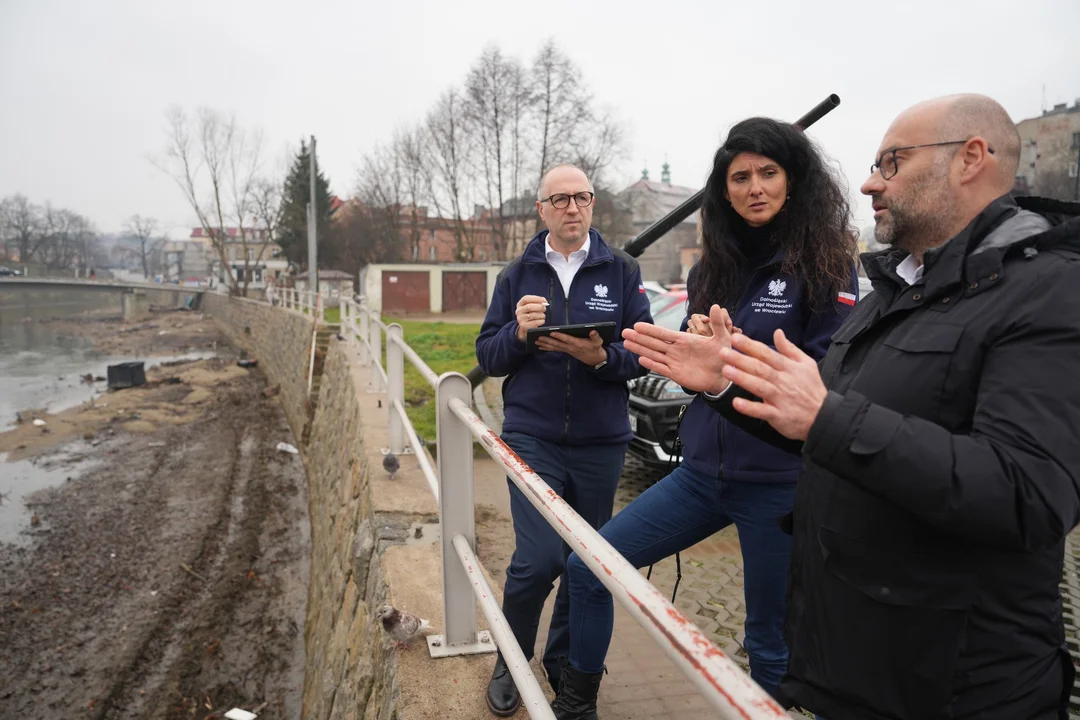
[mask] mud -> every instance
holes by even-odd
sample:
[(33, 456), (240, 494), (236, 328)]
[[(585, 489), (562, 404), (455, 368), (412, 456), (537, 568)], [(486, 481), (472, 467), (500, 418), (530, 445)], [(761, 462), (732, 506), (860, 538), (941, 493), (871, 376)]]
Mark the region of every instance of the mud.
[[(64, 329), (112, 356), (151, 356), (210, 349), (222, 356), (149, 368), (146, 387), (94, 394), (87, 402), (52, 414), (29, 406), (21, 411), (23, 422), (0, 435), (0, 493), (9, 495), (1, 512), (21, 503), (17, 537), (0, 545), (0, 718), (219, 718), (234, 706), (258, 712), (260, 718), (299, 718), (304, 666), (303, 624), (308, 582), (310, 547), (306, 483), (300, 459), (274, 450), (279, 441), (297, 444), (261, 371), (236, 368), (237, 354), (208, 320), (195, 313), (170, 313), (133, 327), (119, 322), (83, 322)], [(21, 493), (10, 484), (31, 475), (46, 487)], [(18, 467), (33, 468), (34, 473), (15, 473)]]

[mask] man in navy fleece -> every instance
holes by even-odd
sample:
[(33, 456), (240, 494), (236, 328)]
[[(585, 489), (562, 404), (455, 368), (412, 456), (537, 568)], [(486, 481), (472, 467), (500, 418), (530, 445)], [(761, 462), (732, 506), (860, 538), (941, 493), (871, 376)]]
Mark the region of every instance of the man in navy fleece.
[[(544, 174), (538, 193), (537, 208), (546, 229), (533, 237), (522, 254), (500, 273), (476, 346), (480, 368), (490, 376), (507, 376), (503, 386), (504, 411), (503, 440), (591, 525), (597, 529), (611, 518), (615, 493), (631, 433), (628, 417), (628, 381), (648, 373), (621, 343), (621, 329), (652, 320), (637, 261), (621, 250), (609, 247), (597, 231), (590, 229), (594, 195), (589, 178), (575, 166), (561, 164)], [(516, 543), (505, 582), (503, 611), (527, 659), (532, 657), (542, 608), (557, 578), (563, 575), (569, 550), (558, 535), (513, 483), (508, 481)], [(554, 687), (560, 675), (560, 661), (569, 651), (567, 582), (560, 582), (543, 662)], [(533, 327), (614, 321), (617, 341), (604, 345), (595, 330), (588, 339), (557, 333), (536, 342), (541, 352), (526, 354), (526, 331)], [(512, 716), (521, 704), (519, 695), (500, 652), (487, 693), (488, 706), (496, 716)]]

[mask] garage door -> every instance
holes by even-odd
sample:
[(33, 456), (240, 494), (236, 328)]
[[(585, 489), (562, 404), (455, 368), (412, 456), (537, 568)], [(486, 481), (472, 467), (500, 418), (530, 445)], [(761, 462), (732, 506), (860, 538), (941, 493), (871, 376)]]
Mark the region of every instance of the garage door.
[(383, 270), (382, 275), (382, 312), (387, 314), (400, 313), (430, 313), (429, 273), (425, 271), (393, 271)]
[(443, 272), (443, 312), (474, 310), (487, 310), (487, 274), (483, 272)]

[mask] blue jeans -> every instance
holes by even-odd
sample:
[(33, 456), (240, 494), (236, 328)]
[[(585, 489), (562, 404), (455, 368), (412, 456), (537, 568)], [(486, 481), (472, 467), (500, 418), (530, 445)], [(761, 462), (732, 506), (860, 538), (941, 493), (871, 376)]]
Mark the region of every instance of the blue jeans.
[[(796, 485), (730, 482), (681, 466), (646, 491), (605, 526), (600, 534), (636, 568), (650, 565), (691, 546), (733, 523), (738, 531), (743, 557), (746, 607), (745, 642), (753, 679), (772, 694), (786, 669), (788, 654), (783, 634), (791, 537), (779, 529), (778, 518), (791, 511)], [(613, 628), (613, 604), (611, 595), (575, 553), (568, 560), (571, 602), (570, 623), (571, 642), (570, 664), (581, 672), (594, 673), (602, 671)]]
[[(506, 573), (503, 608), (508, 623), (527, 659), (532, 659), (543, 606), (553, 587), (554, 581), (562, 576), (549, 629), (543, 664), (553, 684), (559, 680), (559, 658), (569, 654), (569, 599), (565, 568), (569, 549), (558, 534), (513, 482), (508, 479), (516, 546)], [(580, 446), (561, 445), (516, 432), (506, 432), (501, 437), (530, 467), (592, 527), (599, 528), (611, 519), (615, 494), (625, 458), (627, 443)]]

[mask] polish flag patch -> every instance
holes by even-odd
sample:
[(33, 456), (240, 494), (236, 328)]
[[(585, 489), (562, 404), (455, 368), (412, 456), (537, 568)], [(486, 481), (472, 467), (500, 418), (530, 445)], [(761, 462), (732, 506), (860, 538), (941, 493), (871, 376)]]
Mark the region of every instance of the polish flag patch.
[(639, 284), (639, 294), (645, 294), (646, 292), (645, 288), (644, 288), (643, 284)]
[(839, 292), (837, 297), (838, 302), (851, 306), (854, 306), (856, 303), (856, 297), (854, 294), (843, 292)]

